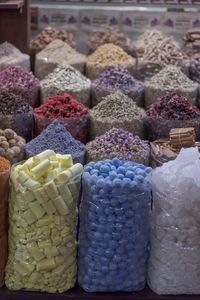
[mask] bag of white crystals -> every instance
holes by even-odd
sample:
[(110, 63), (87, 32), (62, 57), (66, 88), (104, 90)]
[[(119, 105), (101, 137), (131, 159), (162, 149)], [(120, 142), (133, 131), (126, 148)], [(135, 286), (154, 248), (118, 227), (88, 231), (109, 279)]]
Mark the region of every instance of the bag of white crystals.
[(63, 292), (73, 287), (76, 281), (76, 235), (77, 213), (77, 201), (79, 194), (80, 182), (83, 166), (79, 163), (73, 164), (71, 155), (60, 155), (51, 150), (46, 150), (22, 163), (13, 167), (11, 174), (11, 190), (9, 202), (9, 255), (6, 270), (6, 286), (12, 290), (18, 290), (22, 289), (34, 291), (39, 291), (52, 293)]
[(158, 294), (200, 294), (200, 221), (200, 155), (197, 148), (187, 148), (182, 150), (175, 160), (168, 162), (153, 170), (152, 177), (153, 206), (151, 220), (151, 250), (148, 275), (148, 284), (152, 290)]

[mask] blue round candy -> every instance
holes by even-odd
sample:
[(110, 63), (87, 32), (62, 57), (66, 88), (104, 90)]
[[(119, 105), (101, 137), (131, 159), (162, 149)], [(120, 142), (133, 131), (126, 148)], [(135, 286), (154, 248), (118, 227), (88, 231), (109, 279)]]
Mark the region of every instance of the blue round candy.
[(117, 177), (118, 179), (123, 180), (124, 179), (124, 175), (122, 174), (118, 174)]
[(111, 180), (106, 180), (104, 183), (104, 187), (103, 187), (105, 192), (110, 192), (112, 189), (112, 184)]
[(98, 180), (98, 176), (95, 174), (94, 173), (91, 177), (91, 182), (92, 184), (96, 184), (97, 180)]
[(131, 179), (132, 181), (134, 179), (135, 175), (133, 171), (127, 171), (125, 175), (126, 177)]
[(113, 180), (113, 187), (116, 188), (121, 188), (122, 184), (122, 181), (119, 179), (117, 178)]
[(98, 240), (102, 240), (102, 234), (99, 232), (94, 232), (93, 235), (94, 239)]
[(145, 171), (147, 174), (151, 173), (152, 169), (151, 167), (147, 167), (145, 170)]
[(121, 174), (125, 175), (126, 171), (126, 170), (127, 169), (122, 166), (121, 166), (117, 169), (117, 173), (121, 173)]
[(96, 184), (97, 184), (98, 187), (102, 188), (104, 185), (104, 180), (102, 179), (98, 179)]
[(116, 167), (118, 168), (121, 164), (121, 161), (117, 158), (113, 158), (112, 160), (112, 164)]
[(117, 178), (117, 173), (115, 171), (111, 171), (110, 170), (109, 175), (110, 180), (115, 180), (113, 179)]
[(112, 261), (109, 265), (109, 269), (113, 271), (117, 270), (117, 264), (116, 263), (112, 263)]
[(144, 177), (141, 175), (136, 175), (134, 180), (136, 181), (134, 182), (141, 183), (144, 181)]
[(102, 165), (100, 168), (100, 172), (103, 173), (109, 173), (110, 169), (107, 165)]

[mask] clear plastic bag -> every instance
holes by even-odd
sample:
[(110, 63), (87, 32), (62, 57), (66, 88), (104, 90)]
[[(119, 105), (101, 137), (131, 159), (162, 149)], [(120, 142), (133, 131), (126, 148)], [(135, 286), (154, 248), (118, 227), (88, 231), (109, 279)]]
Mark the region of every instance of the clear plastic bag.
[[(11, 180), (11, 191), (9, 201), (9, 255), (6, 270), (6, 286), (12, 290), (18, 290), (22, 289), (34, 291), (40, 291), (52, 293), (61, 293), (73, 287), (76, 281), (76, 237), (77, 215), (77, 204), (80, 188), (80, 176), (72, 178), (66, 182), (62, 171), (58, 172), (54, 178), (41, 185), (41, 182), (33, 177), (26, 178), (27, 174), (21, 168), (18, 174), (16, 170), (17, 166), (12, 169)], [(49, 150), (36, 156), (37, 161), (41, 155), (40, 165), (47, 161), (44, 157), (44, 153), (53, 152)], [(64, 156), (57, 155), (64, 165), (68, 163)], [(44, 177), (47, 178), (52, 176), (52, 167)], [(30, 159), (28, 164), (24, 165), (25, 171), (34, 161)], [(58, 162), (55, 158), (51, 160), (54, 165)], [(64, 172), (71, 172), (65, 166)], [(76, 172), (76, 164), (72, 172)], [(60, 170), (60, 163), (58, 169)]]
[(160, 167), (153, 170), (152, 175), (153, 206), (151, 220), (151, 245), (150, 258), (148, 272), (148, 283), (151, 289), (158, 294), (200, 294), (200, 271), (200, 242), (199, 238), (200, 198), (199, 199), (200, 186), (199, 176), (200, 170), (200, 155), (197, 148), (189, 148), (187, 149), (182, 149), (180, 153), (175, 160), (169, 162)]
[(150, 141), (154, 141), (161, 138), (167, 138), (169, 137), (169, 133), (172, 128), (182, 128), (193, 127), (195, 130), (197, 140), (199, 140), (200, 138), (200, 125), (199, 127), (200, 122), (200, 118), (193, 119), (187, 120), (170, 120), (164, 119), (160, 117), (158, 118), (154, 118), (147, 116), (145, 120), (145, 125), (147, 132), (147, 136)]
[(32, 138), (33, 134), (34, 121), (33, 117), (33, 113), (31, 110), (30, 112), (22, 113), (14, 115), (0, 115), (0, 129), (4, 129), (9, 128), (13, 129), (18, 135), (22, 137), (28, 141)]
[(9, 188), (9, 184), (10, 168), (9, 170), (4, 172), (0, 172), (0, 286), (1, 288), (4, 284), (4, 279), (5, 267), (7, 259), (7, 235), (8, 225), (7, 210), (8, 202), (7, 204)]
[(86, 58), (86, 56), (82, 54), (77, 52), (73, 49), (66, 43), (60, 40), (56, 39), (56, 40), (52, 41), (49, 45), (37, 54), (36, 53), (35, 66), (35, 73), (36, 77), (42, 80), (43, 79), (57, 67), (62, 64), (65, 63), (65, 64), (69, 64), (78, 70), (82, 73), (84, 73)]
[(130, 120), (125, 119), (123, 120), (118, 119), (112, 120), (109, 118), (95, 118), (91, 113), (90, 118), (90, 140), (92, 140), (97, 136), (98, 136), (102, 135), (108, 131), (113, 128), (121, 128), (134, 134), (139, 136), (141, 139), (145, 138), (145, 119), (146, 115), (142, 114)]
[(85, 290), (89, 292), (140, 291), (145, 287), (146, 278), (147, 264), (149, 252), (149, 218), (148, 218), (150, 199), (150, 193), (148, 188), (142, 192), (136, 189), (132, 193), (128, 192), (125, 188), (117, 192), (102, 189), (98, 194), (99, 186), (91, 184), (92, 176), (87, 176), (87, 171), (83, 175), (83, 193), (81, 202), (80, 213), (79, 247), (78, 258), (78, 284)]
[[(88, 131), (89, 119), (89, 115), (83, 115), (85, 116), (69, 118), (61, 119), (63, 120), (57, 119), (57, 120), (62, 123), (65, 127), (71, 134), (74, 138), (82, 142), (82, 143), (86, 143), (88, 139)], [(54, 120), (45, 118), (46, 117), (39, 116), (38, 114), (34, 114), (35, 122), (35, 137), (39, 134)]]

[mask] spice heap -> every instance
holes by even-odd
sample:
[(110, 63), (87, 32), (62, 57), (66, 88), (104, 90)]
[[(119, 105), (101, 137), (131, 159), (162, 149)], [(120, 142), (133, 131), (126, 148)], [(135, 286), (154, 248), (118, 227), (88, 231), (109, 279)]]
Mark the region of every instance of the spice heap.
[(89, 106), (90, 102), (90, 93), (91, 83), (89, 79), (88, 79), (77, 70), (74, 68), (68, 65), (62, 65), (57, 68), (44, 79), (41, 83), (42, 96), (43, 100), (47, 97), (57, 94), (62, 94), (63, 92), (67, 92), (74, 96), (76, 99), (88, 106)]
[(82, 54), (81, 54), (69, 46), (69, 45), (62, 41), (57, 39), (53, 41), (48, 45), (48, 46), (36, 55), (35, 69), (35, 73), (36, 75), (39, 79), (43, 79), (57, 67), (62, 64), (67, 64), (71, 65), (83, 73), (84, 71), (86, 57)]
[(120, 66), (115, 66), (117, 67), (108, 67), (99, 74), (97, 78), (92, 83), (92, 90), (94, 94), (94, 100), (93, 104), (97, 104), (101, 99), (109, 94), (113, 93), (118, 90), (125, 94), (134, 100), (137, 104), (137, 105), (142, 106), (143, 102), (144, 92), (144, 87), (143, 83), (137, 80), (130, 74), (128, 70)]
[(57, 39), (61, 40), (69, 45), (73, 48), (75, 48), (75, 43), (74, 38), (72, 33), (67, 32), (64, 30), (57, 29), (49, 26), (50, 27), (47, 27), (41, 32), (33, 39), (31, 40), (30, 45), (31, 51), (34, 53), (36, 53), (42, 50), (50, 43), (54, 40)]
[(11, 163), (15, 163), (23, 160), (24, 158), (25, 140), (21, 137), (16, 134), (12, 129), (6, 128), (8, 129), (2, 130), (0, 130), (0, 156), (2, 156), (9, 160)]
[(199, 53), (200, 49), (200, 27), (198, 28), (194, 28), (189, 30), (184, 38), (185, 43), (187, 47), (187, 50), (189, 54), (194, 53)]
[(63, 155), (57, 154), (50, 150), (46, 150), (22, 164), (14, 167), (11, 176), (11, 191), (9, 201), (10, 205), (9, 214), (10, 218), (9, 235), (9, 255), (6, 270), (6, 284), (9, 289), (14, 290), (24, 289), (28, 290), (54, 293), (59, 292), (61, 293), (73, 287), (76, 281), (76, 246), (77, 203), (80, 186), (80, 180), (83, 169), (82, 164), (73, 164), (71, 155)]
[(149, 140), (156, 140), (156, 139), (169, 136), (169, 133), (172, 128), (179, 128), (194, 127), (196, 132), (197, 138), (199, 138), (200, 136), (199, 119), (200, 121), (200, 110), (196, 106), (192, 105), (189, 100), (177, 93), (173, 92), (166, 95), (161, 98), (151, 105), (147, 112), (147, 128)]
[(200, 84), (200, 53), (198, 53), (191, 56), (190, 63), (190, 68), (189, 72), (190, 76), (191, 79), (199, 84)]
[(165, 119), (172, 120), (176, 119), (179, 120), (183, 120), (192, 119), (200, 117), (200, 110), (195, 106), (190, 103), (186, 98), (181, 95), (177, 93), (169, 93), (151, 105), (149, 109), (147, 111), (147, 115), (151, 117), (156, 118), (160, 117)]
[(28, 158), (38, 154), (48, 149), (52, 150), (56, 153), (63, 154), (71, 154), (75, 163), (80, 163), (85, 164), (85, 151), (86, 153), (85, 147), (82, 143), (73, 138), (69, 132), (65, 128), (63, 124), (58, 122), (59, 121), (54, 121), (39, 135), (28, 143), (25, 145), (26, 155)]
[(120, 128), (113, 128), (107, 132), (103, 135), (95, 138), (95, 140), (91, 142), (86, 145), (87, 153), (87, 160), (90, 161), (97, 160), (110, 159), (116, 157), (123, 160), (129, 160), (147, 165), (149, 164), (149, 157), (150, 151), (149, 146), (147, 141), (143, 141), (137, 136), (135, 136), (131, 133), (124, 130)]
[(26, 54), (24, 54), (14, 46), (11, 44), (7, 42), (3, 42), (5, 43), (0, 44), (0, 70), (4, 69), (5, 68), (10, 65), (17, 65), (28, 71), (30, 70), (30, 59), (28, 55)]
[(9, 170), (10, 168), (10, 162), (6, 159), (5, 158), (0, 156), (0, 172), (5, 172)]
[(32, 137), (33, 125), (33, 112), (32, 108), (17, 95), (14, 94), (6, 91), (0, 91), (0, 129), (12, 128), (19, 136), (21, 136), (27, 140), (28, 140)]
[(171, 92), (176, 92), (180, 93), (187, 98), (194, 104), (196, 103), (198, 84), (189, 79), (186, 75), (182, 73), (180, 69), (174, 66), (169, 65), (163, 69), (157, 74), (152, 77), (151, 80), (145, 83), (145, 106), (147, 107), (157, 100), (159, 98), (165, 95), (166, 93)]
[(125, 52), (124, 52), (122, 48), (113, 44), (105, 44), (99, 47), (98, 47), (96, 51), (87, 58), (86, 69), (87, 76), (92, 79), (96, 78), (98, 74), (104, 70), (107, 66), (118, 66), (118, 65), (128, 69), (132, 75), (133, 73), (134, 75), (136, 62), (134, 58), (130, 56)]
[(47, 98), (44, 103), (39, 107), (34, 109), (35, 113), (51, 120), (55, 118), (61, 119), (66, 118), (80, 117), (84, 115), (88, 114), (88, 109), (81, 103), (75, 100), (73, 97), (66, 93), (62, 94), (64, 95), (57, 95)]
[(103, 134), (109, 130), (115, 127), (117, 128), (121, 128), (128, 131), (140, 136), (141, 138), (144, 137), (144, 118), (146, 115), (144, 110), (136, 105), (137, 104), (132, 101), (133, 100), (119, 91), (118, 91), (102, 99), (102, 101), (90, 111), (91, 119), (91, 128), (90, 132), (92, 138)]
[(162, 32), (155, 30), (148, 30), (143, 34), (141, 35), (136, 45), (137, 50), (137, 54), (139, 58), (138, 65), (138, 74), (139, 78), (147, 80), (151, 78), (155, 74), (164, 67), (170, 64), (182, 67), (183, 71), (187, 71), (189, 66), (189, 59), (187, 55), (183, 53), (179, 46), (175, 41), (173, 37), (166, 36)]
[(119, 46), (123, 49), (128, 52), (131, 52), (131, 42), (129, 38), (122, 32), (119, 30), (107, 25), (102, 25), (101, 27), (90, 36), (87, 43), (90, 51), (91, 52), (95, 51), (98, 47), (104, 44), (111, 43), (115, 45)]
[(21, 99), (21, 97), (10, 92), (6, 91), (0, 91), (0, 115), (5, 115), (5, 116), (9, 115), (13, 115), (25, 113), (32, 111), (31, 107), (25, 102)]
[(87, 128), (89, 116), (89, 110), (81, 103), (75, 100), (73, 97), (66, 93), (62, 95), (57, 95), (47, 98), (44, 104), (34, 110), (36, 125), (35, 123), (36, 130), (36, 134), (40, 133), (43, 129), (47, 127), (51, 121), (57, 119), (62, 121), (65, 126), (67, 130), (69, 130), (73, 137), (78, 139), (83, 142), (86, 142), (88, 133)]
[(149, 226), (150, 192), (149, 175), (151, 168), (128, 161), (122, 161), (114, 157), (112, 160), (107, 159), (102, 161), (91, 162), (85, 166), (83, 177), (83, 195), (80, 213), (79, 249), (78, 258), (78, 284), (85, 290), (91, 292), (105, 292), (124, 291), (129, 292), (142, 290), (145, 286), (147, 267), (149, 252)]
[(23, 100), (27, 102), (30, 106), (35, 107), (38, 105), (39, 99), (40, 84), (39, 80), (34, 77), (33, 74), (24, 70), (20, 67), (16, 66), (10, 66), (0, 72), (0, 90), (4, 89), (15, 94), (20, 96)]

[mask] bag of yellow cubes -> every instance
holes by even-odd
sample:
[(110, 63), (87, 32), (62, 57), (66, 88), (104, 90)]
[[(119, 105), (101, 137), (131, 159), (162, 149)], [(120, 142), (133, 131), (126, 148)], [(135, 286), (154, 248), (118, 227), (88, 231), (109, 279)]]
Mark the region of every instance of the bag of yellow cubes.
[(79, 194), (81, 176), (83, 169), (82, 165), (78, 163), (73, 165), (71, 155), (65, 155), (55, 154), (52, 150), (47, 150), (29, 159), (25, 163), (13, 167), (11, 175), (11, 189), (9, 207), (9, 220), (10, 224), (9, 233), (9, 255), (6, 270), (6, 284), (8, 288), (15, 290), (23, 289), (36, 291), (57, 292), (63, 292), (73, 287), (76, 280), (76, 236), (77, 214), (77, 201)]

